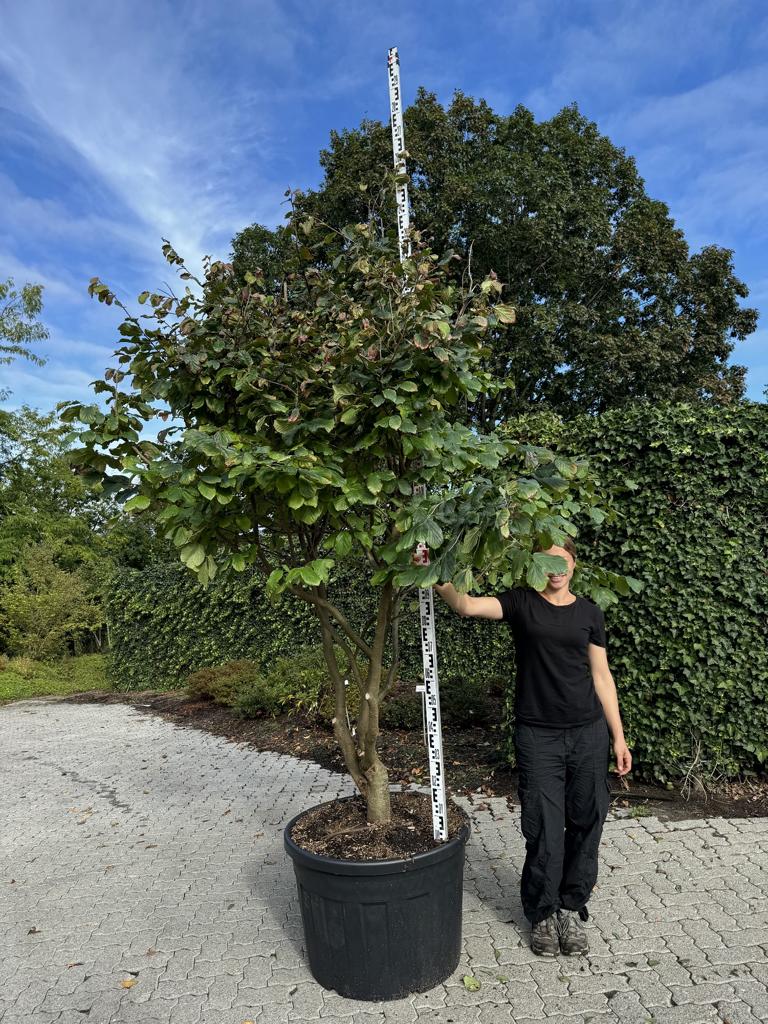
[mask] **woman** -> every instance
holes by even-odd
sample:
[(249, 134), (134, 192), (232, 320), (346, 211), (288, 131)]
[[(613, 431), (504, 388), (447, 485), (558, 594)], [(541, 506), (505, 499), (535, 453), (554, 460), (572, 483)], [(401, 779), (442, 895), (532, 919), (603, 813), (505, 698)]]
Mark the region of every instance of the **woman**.
[(562, 546), (549, 547), (545, 553), (564, 557), (569, 567), (563, 574), (550, 573), (544, 591), (519, 586), (495, 596), (479, 597), (458, 593), (451, 583), (434, 585), (436, 591), (460, 616), (505, 620), (511, 627), (516, 647), (515, 746), (518, 765), (522, 831), (526, 841), (526, 856), (521, 879), (521, 901), (526, 918), (531, 922), (531, 950), (540, 955), (587, 953), (588, 943), (583, 923), (589, 916), (586, 905), (597, 878), (598, 848), (611, 797), (607, 769), (611, 737), (619, 776), (631, 771), (632, 758), (625, 742), (615, 685), (607, 661), (603, 611), (589, 599), (572, 594), (569, 589), (576, 562), (576, 549), (569, 537)]

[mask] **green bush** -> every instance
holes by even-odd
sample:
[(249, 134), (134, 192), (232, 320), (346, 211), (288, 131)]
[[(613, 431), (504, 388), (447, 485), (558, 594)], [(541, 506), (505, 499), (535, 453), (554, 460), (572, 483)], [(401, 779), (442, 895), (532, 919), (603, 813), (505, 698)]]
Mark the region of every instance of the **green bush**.
[(41, 543), (27, 548), (13, 566), (8, 581), (0, 591), (0, 624), (9, 652), (40, 660), (54, 661), (71, 653), (80, 654), (99, 641), (104, 619), (100, 601), (93, 582), (83, 568), (63, 569), (57, 563), (52, 545)]
[[(317, 721), (328, 723), (332, 720), (335, 709), (335, 699), (322, 647), (318, 646), (301, 649), (294, 653), (277, 658), (259, 679), (241, 693), (236, 705), (237, 712), (246, 717), (262, 714), (276, 714), (282, 712), (302, 713)], [(349, 683), (347, 704), (350, 715), (355, 714), (359, 705), (358, 689)], [(335, 647), (336, 656), (340, 665), (344, 665), (342, 649)]]
[[(416, 681), (398, 679), (382, 705), (380, 716), (381, 728), (412, 730), (422, 727), (423, 721), (422, 705), (423, 701), (422, 695), (416, 692)], [(421, 679), (417, 682), (420, 686)]]
[[(330, 721), (334, 713), (334, 698), (322, 647), (301, 649), (293, 654), (276, 658), (267, 669), (257, 662), (247, 659), (231, 660), (220, 665), (201, 668), (187, 677), (186, 686), (191, 698), (210, 699), (232, 708), (243, 717), (258, 717), (286, 712), (303, 713), (317, 720)], [(351, 714), (358, 706), (357, 689), (350, 687), (348, 704)], [(337, 646), (336, 651), (337, 658), (343, 665), (343, 652)]]
[(493, 721), (498, 722), (501, 714), (505, 683), (498, 676), (487, 677), (475, 672), (470, 671), (460, 674), (452, 673), (440, 679), (441, 719), (451, 725), (461, 727), (467, 727), (475, 725), (488, 725)]
[(187, 691), (192, 698), (201, 699), (210, 699), (227, 706), (233, 706), (241, 690), (261, 679), (259, 665), (253, 661), (242, 659), (230, 661), (218, 666), (202, 668), (188, 676), (186, 683)]

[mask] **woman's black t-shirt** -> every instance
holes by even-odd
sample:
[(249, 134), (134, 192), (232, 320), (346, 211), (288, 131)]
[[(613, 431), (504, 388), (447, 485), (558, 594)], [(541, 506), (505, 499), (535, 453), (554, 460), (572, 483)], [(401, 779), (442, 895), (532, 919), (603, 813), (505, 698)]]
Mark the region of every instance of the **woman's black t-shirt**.
[(578, 596), (572, 604), (556, 606), (532, 588), (518, 587), (496, 595), (502, 606), (504, 621), (509, 623), (514, 637), (517, 669), (515, 692), (515, 721), (533, 725), (559, 727), (578, 726), (596, 721), (604, 714), (602, 705), (595, 691), (588, 656), (588, 644), (593, 643), (602, 647), (607, 646), (603, 611), (589, 599)]

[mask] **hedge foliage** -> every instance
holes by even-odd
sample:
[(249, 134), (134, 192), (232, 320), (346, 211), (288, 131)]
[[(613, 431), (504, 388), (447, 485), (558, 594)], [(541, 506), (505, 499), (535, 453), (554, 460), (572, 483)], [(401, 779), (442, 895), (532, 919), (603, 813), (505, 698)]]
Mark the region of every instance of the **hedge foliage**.
[[(645, 403), (567, 422), (545, 414), (522, 418), (504, 428), (530, 442), (590, 455), (623, 518), (609, 527), (585, 526), (577, 541), (579, 557), (642, 580), (645, 588), (606, 609), (609, 661), (617, 686), (627, 742), (633, 753), (634, 775), (671, 781), (689, 770), (705, 778), (758, 770), (768, 757), (768, 552), (766, 545), (768, 510), (768, 405), (746, 402), (729, 405)], [(193, 669), (249, 656), (262, 664), (320, 640), (313, 612), (288, 595), (276, 608), (265, 599), (260, 575), (227, 577), (203, 591), (183, 566), (160, 566), (146, 573), (126, 572), (115, 579), (108, 600), (114, 678), (121, 689), (176, 686)], [(435, 596), (440, 675), (514, 679), (514, 651), (508, 629), (495, 621), (461, 619)], [(348, 570), (339, 573), (334, 589), (352, 622), (369, 621), (365, 637), (370, 640), (374, 601), (357, 574)], [(418, 683), (422, 671), (416, 601), (401, 622), (401, 677)], [(505, 728), (509, 758), (514, 758), (509, 729)], [(511, 719), (511, 687), (505, 720)]]

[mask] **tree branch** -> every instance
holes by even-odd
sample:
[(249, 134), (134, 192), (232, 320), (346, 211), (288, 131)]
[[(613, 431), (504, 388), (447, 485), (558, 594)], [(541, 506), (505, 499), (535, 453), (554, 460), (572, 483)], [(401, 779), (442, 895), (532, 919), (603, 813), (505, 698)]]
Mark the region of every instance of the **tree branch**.
[(339, 624), (351, 641), (370, 659), (372, 655), (372, 649), (353, 628), (343, 614), (333, 605), (321, 597), (294, 584), (290, 584), (286, 589), (290, 593), (327, 611)]

